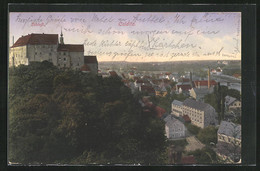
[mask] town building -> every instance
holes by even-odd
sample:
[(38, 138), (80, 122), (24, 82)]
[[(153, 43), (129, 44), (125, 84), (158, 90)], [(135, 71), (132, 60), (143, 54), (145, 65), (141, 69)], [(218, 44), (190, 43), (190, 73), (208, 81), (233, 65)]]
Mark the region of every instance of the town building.
[(226, 96), (225, 99), (225, 107), (227, 110), (240, 109), (241, 109), (241, 101), (240, 101), (235, 98), (230, 96)]
[(199, 101), (204, 102), (204, 99), (205, 95), (213, 93), (214, 90), (212, 86), (211, 88), (207, 89), (209, 88), (192, 88), (190, 91), (190, 96), (194, 98), (195, 100)]
[(173, 115), (168, 115), (168, 116), (164, 118), (165, 124), (165, 129), (166, 137), (169, 139), (177, 139), (185, 137), (186, 129), (183, 123), (177, 119), (172, 116)]
[(95, 56), (84, 56), (84, 65), (87, 65), (92, 73), (97, 74), (98, 74), (98, 64), (97, 57)]
[(183, 115), (188, 115), (191, 120), (191, 124), (195, 125), (199, 127), (204, 128), (211, 125), (216, 125), (217, 121), (217, 114), (212, 106), (206, 103), (200, 102), (190, 98), (186, 98), (188, 99), (184, 100), (182, 108), (183, 112)]
[(209, 80), (211, 81), (205, 80), (197, 80), (192, 82), (194, 82), (195, 89), (196, 88), (206, 88), (213, 87), (217, 85), (217, 82), (214, 80)]
[(216, 146), (216, 151), (217, 155), (228, 162), (232, 163), (236, 162), (234, 163), (240, 162), (241, 154), (241, 125), (230, 122), (224, 121), (222, 121), (219, 127), (217, 134), (218, 138), (218, 142)]
[(177, 116), (178, 117), (182, 116), (183, 111), (182, 108), (183, 102), (176, 100), (175, 99), (172, 103), (172, 107), (171, 114)]
[[(84, 44), (64, 44), (64, 37), (61, 31), (60, 38), (58, 36), (58, 34), (37, 34), (33, 33), (25, 36), (20, 37), (10, 48), (9, 53), (9, 66), (17, 66), (22, 64), (27, 65), (35, 61), (39, 62), (46, 61), (52, 62), (53, 64), (59, 68), (68, 68), (76, 70), (81, 70), (85, 72), (89, 72), (89, 71), (93, 72), (97, 75), (97, 62), (96, 57), (84, 57)], [(83, 67), (84, 64), (89, 66), (87, 67), (85, 66)], [(93, 59), (93, 61), (89, 61), (89, 59)], [(61, 40), (59, 42), (58, 38)]]

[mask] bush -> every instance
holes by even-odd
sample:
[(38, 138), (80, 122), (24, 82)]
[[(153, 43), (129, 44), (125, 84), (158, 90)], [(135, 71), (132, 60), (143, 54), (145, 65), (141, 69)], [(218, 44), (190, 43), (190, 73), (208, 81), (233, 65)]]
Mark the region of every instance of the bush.
[(198, 127), (189, 123), (186, 123), (185, 125), (189, 132), (195, 135), (197, 135), (201, 129), (201, 128)]

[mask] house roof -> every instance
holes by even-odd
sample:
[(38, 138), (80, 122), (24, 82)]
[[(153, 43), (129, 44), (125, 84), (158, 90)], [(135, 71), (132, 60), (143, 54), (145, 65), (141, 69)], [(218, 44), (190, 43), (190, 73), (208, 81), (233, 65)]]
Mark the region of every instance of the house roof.
[(158, 106), (157, 107), (156, 105), (155, 110), (157, 117), (161, 118), (163, 115), (164, 114), (166, 113), (166, 110)]
[(236, 155), (240, 156), (241, 154), (241, 148), (237, 146), (236, 147), (232, 144), (225, 142), (223, 142), (219, 141), (216, 145), (216, 152), (222, 155), (227, 156), (231, 158), (233, 160), (235, 159)]
[(232, 104), (235, 100), (236, 102), (236, 98), (230, 96), (226, 96), (225, 99), (225, 104), (228, 105)]
[(110, 76), (114, 77), (119, 75), (114, 71), (109, 71)]
[(80, 44), (59, 44), (58, 47), (57, 51), (62, 51), (77, 52), (84, 52), (84, 46)]
[(191, 89), (192, 88), (190, 84), (186, 84), (188, 85), (176, 85), (179, 90), (180, 87), (183, 91), (187, 91)]
[(150, 86), (142, 85), (141, 87), (141, 91), (145, 91), (149, 93), (155, 93), (155, 92), (154, 88)]
[(84, 64), (81, 68), (81, 71), (91, 71), (91, 70), (88, 65)]
[(197, 101), (190, 98), (188, 98), (184, 100), (183, 105), (186, 106), (190, 107), (191, 108), (197, 109), (203, 111), (209, 106), (211, 107), (211, 105), (209, 105), (209, 104)]
[(241, 139), (241, 125), (230, 122), (224, 121), (222, 121), (220, 125), (218, 130), (218, 134), (222, 134), (232, 137), (239, 139)]
[(181, 164), (195, 164), (196, 162), (195, 157), (191, 155), (192, 156), (186, 156), (182, 157), (181, 162)]
[(191, 120), (189, 116), (187, 115), (183, 115), (182, 118), (183, 118), (185, 122), (191, 122)]
[[(200, 86), (208, 86), (208, 80), (196, 80), (198, 81), (194, 81), (194, 83), (196, 87), (200, 84)], [(214, 80), (210, 80), (210, 85), (212, 86), (213, 85), (217, 85), (217, 82)]]
[(94, 63), (99, 63), (97, 61), (97, 57), (95, 56), (84, 56), (84, 62), (85, 64)]
[(183, 102), (176, 100), (175, 100), (171, 103), (178, 106), (182, 106), (183, 104)]
[(209, 87), (212, 89), (204, 88), (193, 88), (193, 89), (196, 94), (200, 94), (204, 95), (212, 93), (213, 91), (212, 87)]
[(58, 34), (37, 34), (31, 33), (33, 34), (29, 34), (25, 36), (20, 37), (14, 44), (11, 48), (20, 46), (29, 45), (29, 44), (32, 45), (45, 45), (58, 44)]
[(177, 81), (180, 82), (190, 82), (190, 79), (188, 78), (181, 78)]

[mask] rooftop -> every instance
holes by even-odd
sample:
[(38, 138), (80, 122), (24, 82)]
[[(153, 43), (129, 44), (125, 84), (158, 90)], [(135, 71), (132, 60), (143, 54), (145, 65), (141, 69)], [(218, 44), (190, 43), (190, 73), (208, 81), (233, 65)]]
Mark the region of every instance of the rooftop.
[(222, 134), (232, 137), (239, 139), (241, 139), (241, 125), (230, 122), (224, 121), (222, 121), (220, 125), (218, 130), (218, 134)]
[(20, 37), (14, 44), (11, 48), (20, 46), (29, 45), (49, 45), (58, 44), (58, 34), (37, 34), (33, 33), (25, 36)]
[(190, 98), (186, 98), (188, 99), (184, 100), (183, 105), (186, 106), (197, 109), (203, 111), (209, 106), (210, 106), (209, 104), (197, 101)]
[(59, 44), (58, 47), (57, 51), (62, 51), (77, 52), (84, 52), (84, 46), (80, 44)]
[(97, 57), (95, 56), (84, 56), (84, 63), (88, 63), (86, 64), (93, 63), (99, 63), (97, 61)]
[(175, 100), (171, 103), (178, 106), (182, 106), (183, 104), (183, 102), (176, 100)]

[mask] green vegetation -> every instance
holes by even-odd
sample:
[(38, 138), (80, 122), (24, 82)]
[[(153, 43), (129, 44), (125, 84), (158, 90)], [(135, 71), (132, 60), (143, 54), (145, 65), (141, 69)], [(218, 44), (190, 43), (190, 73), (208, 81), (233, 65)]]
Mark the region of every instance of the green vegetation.
[(215, 152), (210, 148), (209, 147), (205, 147), (200, 150), (199, 149), (191, 152), (188, 152), (188, 155), (193, 155), (195, 158), (197, 163), (204, 164), (217, 163), (217, 156)]
[(49, 62), (36, 62), (26, 66), (22, 65), (16, 68), (10, 68), (9, 77), (9, 137), (8, 141), (9, 149), (8, 153), (9, 157), (9, 161), (25, 164), (32, 163), (51, 163), (84, 164), (130, 163), (153, 164), (162, 164), (165, 160), (165, 152), (166, 144), (164, 132), (164, 123), (152, 113), (143, 113), (138, 101), (124, 85), (119, 77), (102, 78), (91, 74), (85, 74), (79, 71), (62, 71), (58, 69)]
[(181, 139), (179, 140), (174, 140), (168, 141), (168, 145), (172, 145), (176, 146), (185, 147), (187, 144), (188, 146), (188, 143), (186, 139)]
[(198, 135), (199, 131), (200, 133), (201, 128), (197, 127), (198, 126), (193, 125), (190, 123), (185, 123), (185, 125), (188, 131), (194, 135)]
[(219, 121), (223, 120), (224, 116), (225, 108), (225, 97), (228, 95), (232, 97), (236, 97), (239, 101), (241, 98), (240, 92), (238, 90), (230, 89), (229, 90), (227, 86), (221, 86), (219, 85), (214, 88), (214, 92), (211, 94), (205, 95), (205, 97), (204, 101), (209, 104), (213, 107), (214, 107), (216, 111), (219, 115)]
[(216, 128), (213, 126), (209, 126), (205, 128), (200, 130), (198, 134), (197, 133), (197, 138), (203, 143), (207, 145), (210, 145), (211, 142), (215, 143), (216, 145), (217, 141), (217, 128)]
[(175, 100), (183, 101), (188, 97), (183, 94), (174, 94), (176, 93), (171, 94), (169, 90), (167, 94), (165, 97), (156, 96), (152, 97), (151, 96), (151, 100), (154, 104), (159, 106), (163, 108), (168, 112), (172, 111), (171, 110), (171, 103), (172, 103), (174, 99)]

